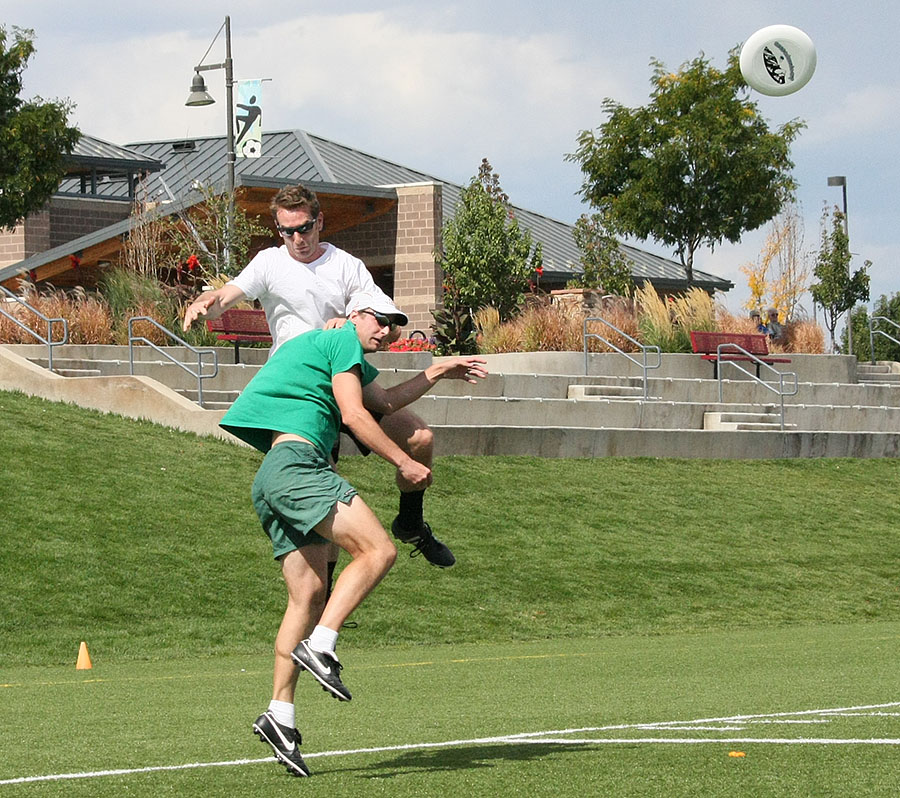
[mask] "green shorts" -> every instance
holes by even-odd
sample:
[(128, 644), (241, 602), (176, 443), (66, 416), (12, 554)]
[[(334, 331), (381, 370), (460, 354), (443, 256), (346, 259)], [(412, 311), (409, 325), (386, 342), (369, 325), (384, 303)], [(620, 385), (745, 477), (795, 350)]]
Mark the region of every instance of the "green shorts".
[(346, 480), (336, 473), (326, 457), (310, 444), (294, 441), (288, 441), (276, 445), (267, 453), (253, 483), (252, 496), (254, 507), (265, 531), (271, 539), (275, 558), (307, 545), (327, 543), (326, 539), (313, 531), (313, 527), (329, 515), (339, 501), (348, 505), (357, 492)]

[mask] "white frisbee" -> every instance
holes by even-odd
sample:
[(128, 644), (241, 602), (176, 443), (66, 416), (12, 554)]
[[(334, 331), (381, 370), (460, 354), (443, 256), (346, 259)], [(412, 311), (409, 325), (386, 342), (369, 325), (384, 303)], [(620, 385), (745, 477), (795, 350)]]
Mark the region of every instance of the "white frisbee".
[(739, 60), (742, 75), (749, 86), (763, 94), (771, 96), (783, 96), (797, 91), (810, 80), (816, 68), (816, 52), (812, 41), (807, 34), (795, 27), (787, 25), (772, 25), (759, 30), (750, 36), (741, 49)]

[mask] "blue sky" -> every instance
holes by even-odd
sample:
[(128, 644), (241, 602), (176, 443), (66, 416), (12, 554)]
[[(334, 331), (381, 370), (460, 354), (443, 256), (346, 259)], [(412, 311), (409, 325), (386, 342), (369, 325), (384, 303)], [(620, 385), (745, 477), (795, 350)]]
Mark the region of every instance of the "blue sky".
[[(791, 150), (805, 225), (805, 249), (818, 249), (823, 205), (841, 203), (841, 189), (827, 187), (828, 175), (847, 176), (849, 229), (856, 267), (871, 259), (872, 298), (900, 291), (899, 160), (897, 154), (900, 90), (895, 41), (900, 25), (900, 3), (873, 0), (854, 10), (834, 0), (781, 3), (723, 0), (616, 2), (605, 0), (558, 0), (556, 4), (481, 0), (406, 3), (374, 0), (307, 7), (279, 0), (247, 5), (161, 0), (140, 7), (96, 0), (62, 5), (45, 0), (0, 0), (0, 23), (34, 29), (37, 50), (25, 75), (25, 96), (67, 97), (77, 105), (72, 118), (84, 132), (115, 143), (221, 133), (224, 128), (224, 73), (207, 72), (208, 87), (219, 103), (196, 110), (183, 106), (193, 71), (228, 13), (231, 17), (235, 78), (270, 78), (264, 85), (263, 122), (268, 129), (302, 129), (462, 184), (474, 175), (483, 156), (489, 158), (514, 203), (570, 223), (588, 209), (577, 196), (582, 177), (577, 166), (565, 161), (580, 130), (601, 125), (604, 97), (635, 107), (648, 102), (651, 57), (673, 68), (701, 53), (723, 68), (728, 51), (768, 24), (791, 24), (804, 30), (817, 45), (818, 67), (809, 85), (791, 96), (775, 98), (752, 95), (773, 127), (798, 117), (808, 123)], [(736, 313), (747, 298), (746, 280), (739, 267), (758, 258), (766, 228), (745, 235), (740, 243), (698, 253), (696, 266), (734, 281), (725, 303)], [(214, 44), (207, 62), (225, 58), (222, 38)], [(673, 253), (650, 241), (638, 246), (674, 258)]]

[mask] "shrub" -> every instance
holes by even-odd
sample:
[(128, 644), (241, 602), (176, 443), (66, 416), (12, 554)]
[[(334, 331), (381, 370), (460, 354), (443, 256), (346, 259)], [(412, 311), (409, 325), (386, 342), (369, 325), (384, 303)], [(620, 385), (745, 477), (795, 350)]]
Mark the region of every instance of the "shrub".
[(786, 342), (784, 346), (785, 351), (790, 351), (798, 353), (825, 354), (825, 333), (823, 328), (817, 323), (807, 320), (785, 324), (785, 332)]
[[(604, 300), (602, 310), (598, 312), (592, 310), (591, 315), (600, 317), (624, 334), (620, 334), (610, 327), (600, 324), (589, 324), (589, 331), (598, 333), (620, 351), (627, 352), (635, 351), (636, 347), (625, 335), (635, 340), (642, 341), (634, 301), (623, 298), (615, 298), (611, 300)], [(589, 339), (589, 351), (596, 352), (610, 352), (616, 350), (602, 341), (595, 339)], [(578, 349), (583, 349), (583, 345), (579, 345)]]
[[(79, 287), (69, 292), (51, 287), (40, 293), (30, 284), (25, 290), (23, 298), (33, 309), (50, 319), (63, 318), (67, 325), (69, 343), (96, 344), (111, 342), (112, 320), (108, 306), (99, 297), (89, 294)], [(37, 339), (5, 316), (0, 318), (0, 343), (38, 343)], [(47, 323), (22, 305), (10, 304), (4, 309), (43, 337), (47, 335)], [(55, 323), (52, 328), (52, 341), (59, 341), (63, 334), (62, 325)]]
[(18, 303), (8, 302), (4, 302), (3, 306), (4, 314), (0, 314), (0, 343), (12, 344), (25, 343), (35, 343), (36, 339), (29, 335), (17, 324), (5, 314), (9, 314), (15, 318), (27, 323), (23, 318), (23, 312), (27, 312)]
[(651, 284), (647, 282), (643, 287), (636, 289), (635, 296), (636, 307), (639, 318), (638, 327), (640, 334), (639, 338), (646, 344), (658, 346), (662, 352), (671, 352), (690, 351), (689, 337), (676, 328), (674, 316), (668, 302), (662, 299)]

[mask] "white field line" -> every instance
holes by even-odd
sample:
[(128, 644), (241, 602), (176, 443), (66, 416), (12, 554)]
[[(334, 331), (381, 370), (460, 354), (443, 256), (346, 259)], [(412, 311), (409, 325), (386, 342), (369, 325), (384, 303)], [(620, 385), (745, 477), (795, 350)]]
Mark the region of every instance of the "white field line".
[[(561, 745), (656, 744), (730, 744), (821, 745), (900, 745), (900, 738), (838, 738), (816, 737), (785, 738), (745, 737), (572, 737), (578, 735), (630, 730), (640, 731), (724, 730), (737, 730), (744, 726), (715, 727), (703, 724), (802, 722), (790, 719), (817, 715), (826, 717), (895, 716), (899, 714), (876, 711), (900, 706), (900, 702), (849, 707), (696, 719), (692, 721), (663, 721), (652, 723), (626, 724), (524, 733), (491, 737), (318, 752), (304, 754), (305, 759), (445, 748), (492, 744), (557, 744)], [(240, 766), (274, 761), (272, 756), (258, 759), (242, 759), (225, 761), (188, 763), (184, 764), (18, 777), (0, 780), (0, 786), (27, 783), (82, 779), (216, 767)], [(820, 719), (811, 719), (807, 722), (828, 722)]]

